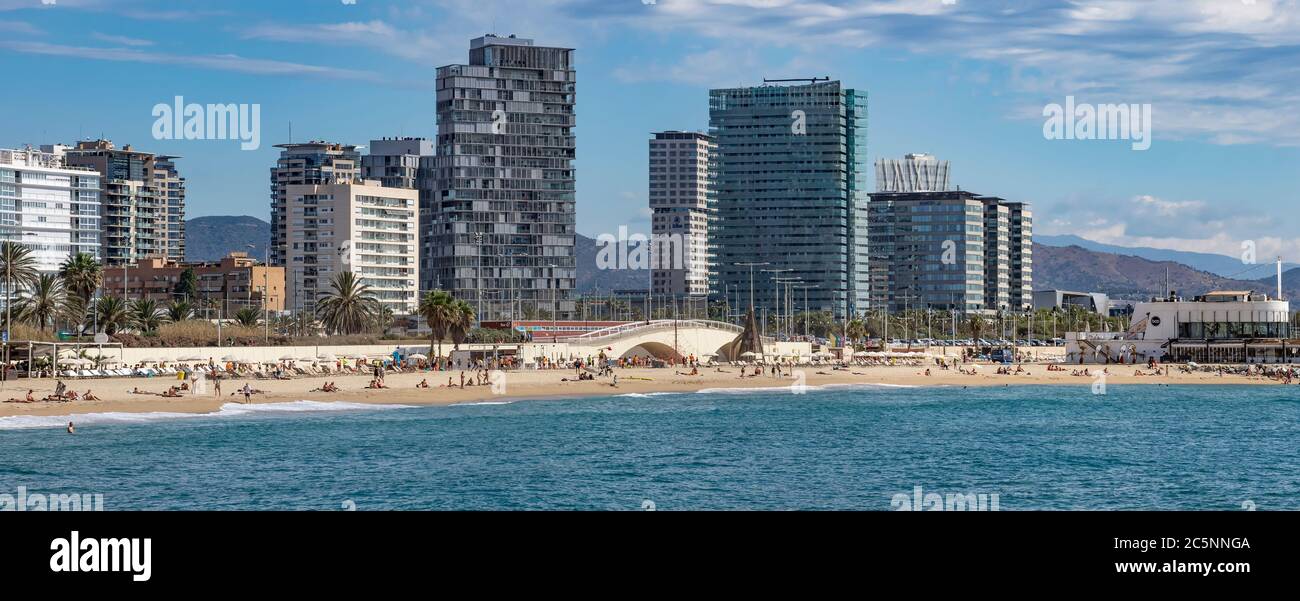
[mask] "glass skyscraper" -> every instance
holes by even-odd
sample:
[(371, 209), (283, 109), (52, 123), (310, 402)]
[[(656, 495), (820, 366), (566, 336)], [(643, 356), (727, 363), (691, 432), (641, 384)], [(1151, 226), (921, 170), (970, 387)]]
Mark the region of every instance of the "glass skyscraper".
[(715, 294), (725, 295), (734, 307), (749, 307), (751, 269), (753, 273), (753, 303), (758, 311), (786, 310), (784, 298), (795, 298), (796, 311), (803, 311), (805, 292), (809, 310), (831, 312), (838, 317), (858, 314), (868, 309), (869, 293), (866, 167), (867, 133), (867, 92), (843, 87), (839, 81), (801, 80), (808, 83), (710, 90), (710, 132), (717, 144), (716, 171), (717, 214), (713, 233)]
[(881, 192), (870, 195), (871, 302), (873, 309), (886, 309), (891, 312), (922, 309), (956, 310), (965, 313), (1021, 312), (1032, 308), (1032, 214), (1027, 204), (961, 191)]

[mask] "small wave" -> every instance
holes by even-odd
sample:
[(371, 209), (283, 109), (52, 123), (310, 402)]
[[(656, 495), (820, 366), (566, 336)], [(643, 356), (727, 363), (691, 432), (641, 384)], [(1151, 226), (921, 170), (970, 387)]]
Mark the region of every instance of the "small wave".
[(226, 403), (217, 412), (207, 413), (147, 412), (143, 413), (115, 412), (94, 413), (52, 416), (22, 416), (0, 417), (0, 430), (38, 429), (45, 428), (63, 428), (70, 421), (77, 425), (138, 424), (185, 419), (223, 418), (262, 414), (284, 414), (314, 412), (357, 411), (410, 408), (405, 405), (392, 405), (340, 402), (305, 401), (282, 403), (247, 404)]
[(883, 388), (900, 388), (905, 389), (920, 388), (923, 386), (917, 385), (879, 383), (844, 383), (842, 384), (831, 384), (823, 385), (822, 388), (829, 389)]
[(652, 393), (630, 393), (615, 395), (618, 398), (647, 398), (680, 394), (676, 392), (654, 392)]
[(449, 405), (452, 406), (458, 407), (471, 406), (483, 406), (506, 405), (512, 404), (516, 401), (479, 401), (475, 402), (457, 403)]
[(787, 392), (794, 391), (805, 392), (835, 390), (852, 390), (857, 389), (864, 390), (885, 388), (894, 389), (907, 389), (918, 388), (922, 386), (914, 385), (875, 383), (848, 383), (813, 385), (803, 385), (793, 382), (789, 385), (776, 387), (763, 387), (713, 388), (701, 389), (695, 394), (745, 394), (771, 392)]
[(798, 384), (792, 383), (791, 385), (772, 387), (750, 387), (728, 388), (707, 388), (696, 391), (696, 394), (742, 394), (753, 393), (790, 391), (797, 387), (803, 390), (817, 390), (821, 387), (808, 385), (799, 386)]

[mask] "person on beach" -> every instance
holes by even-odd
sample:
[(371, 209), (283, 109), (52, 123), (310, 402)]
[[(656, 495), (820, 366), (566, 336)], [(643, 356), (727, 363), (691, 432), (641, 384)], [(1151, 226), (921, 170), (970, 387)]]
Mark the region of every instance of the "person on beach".
[(100, 399), (94, 395), (89, 388), (82, 397), (82, 400), (87, 401), (99, 401)]
[(426, 389), (430, 387), (427, 381), (427, 379), (422, 379), (421, 382), (415, 387), (422, 389)]
[(251, 403), (252, 391), (250, 387), (246, 382), (242, 390), (245, 400), (245, 404)]
[(460, 371), (460, 388), (463, 389), (465, 388), (465, 375), (464, 371)]
[(222, 397), (221, 380), (221, 376), (214, 374), (213, 378), (214, 382), (214, 391), (216, 397)]

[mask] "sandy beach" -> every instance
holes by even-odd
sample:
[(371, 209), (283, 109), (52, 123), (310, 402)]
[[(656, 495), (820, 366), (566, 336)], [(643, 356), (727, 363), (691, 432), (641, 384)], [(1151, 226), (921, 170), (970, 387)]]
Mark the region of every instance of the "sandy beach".
[[(370, 375), (344, 375), (327, 377), (301, 377), (289, 380), (227, 379), (222, 381), (223, 395), (217, 397), (209, 381), (206, 394), (183, 393), (182, 398), (165, 398), (158, 395), (179, 382), (169, 378), (122, 378), (67, 381), (69, 388), (83, 394), (89, 388), (100, 401), (0, 403), (0, 416), (75, 416), (79, 414), (126, 412), (212, 413), (224, 404), (245, 402), (239, 391), (246, 384), (263, 392), (252, 397), (252, 403), (280, 403), (306, 400), (409, 405), (445, 405), (474, 402), (664, 392), (690, 392), (718, 388), (784, 388), (800, 383), (795, 378), (766, 376), (739, 378), (739, 368), (701, 368), (699, 376), (684, 375), (689, 369), (617, 369), (618, 387), (612, 388), (609, 377), (590, 381), (574, 381), (574, 370), (517, 371), (505, 372), (504, 394), (494, 394), (492, 386), (447, 387), (449, 376), (459, 383), (459, 372), (432, 372), (388, 374), (384, 390), (366, 389)], [(977, 375), (965, 375), (957, 371), (930, 368), (931, 376), (925, 376), (925, 367), (875, 366), (836, 370), (826, 367), (796, 368), (805, 377), (802, 383), (810, 387), (844, 385), (960, 386), (1049, 385), (1091, 387), (1096, 378), (1071, 375), (1072, 368), (1050, 372), (1045, 365), (1027, 365), (1025, 375), (996, 375), (996, 366), (980, 364)], [(1135, 376), (1136, 366), (1110, 366), (1106, 385), (1282, 385), (1277, 381), (1261, 377), (1180, 372), (1175, 366), (1169, 375)], [(57, 383), (53, 379), (7, 381), (0, 393), (0, 400), (23, 399), (30, 388), (37, 400), (51, 395)], [(334, 393), (312, 392), (329, 380), (341, 389)], [(1095, 377), (1104, 367), (1088, 366)], [(431, 388), (416, 388), (426, 378)]]

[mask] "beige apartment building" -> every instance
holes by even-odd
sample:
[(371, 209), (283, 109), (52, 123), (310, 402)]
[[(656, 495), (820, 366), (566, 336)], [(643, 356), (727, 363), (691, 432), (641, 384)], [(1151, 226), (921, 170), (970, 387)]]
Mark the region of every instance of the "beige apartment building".
[(360, 180), (356, 183), (313, 185), (292, 184), (285, 188), (285, 254), (290, 308), (314, 312), (319, 299), (331, 291), (331, 281), (335, 274), (346, 271), (355, 273), (376, 299), (399, 315), (414, 314), (418, 301), (418, 190), (383, 187), (375, 180)]
[[(242, 252), (233, 252), (218, 262), (184, 263), (161, 257), (150, 257), (131, 265), (105, 268), (102, 294), (118, 296), (125, 294), (128, 300), (146, 298), (168, 304), (174, 300), (189, 300), (203, 317), (214, 318), (220, 315), (229, 316), (244, 308), (264, 309), (272, 313), (285, 311), (285, 269), (280, 267), (267, 267)], [(186, 299), (176, 290), (185, 269), (194, 269), (197, 281), (197, 298)]]

